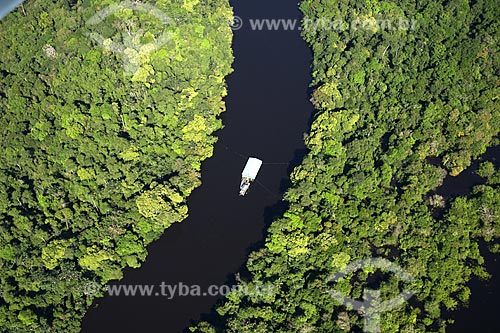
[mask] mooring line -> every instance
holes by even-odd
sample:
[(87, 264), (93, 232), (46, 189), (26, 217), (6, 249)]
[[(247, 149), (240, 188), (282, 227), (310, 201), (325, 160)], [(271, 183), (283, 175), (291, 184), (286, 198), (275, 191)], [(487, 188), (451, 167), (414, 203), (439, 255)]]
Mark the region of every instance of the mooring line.
[[(226, 150), (236, 155), (245, 160), (249, 158), (249, 156), (246, 156), (238, 152), (233, 150), (228, 146), (223, 144), (223, 145), (225, 149)], [(264, 162), (261, 164), (266, 165), (288, 165), (291, 163), (287, 162)]]
[(261, 164), (266, 165), (289, 165), (289, 162), (280, 162), (272, 163), (264, 162)]
[(228, 151), (246, 160), (247, 158), (248, 160), (248, 157), (235, 151), (234, 151), (227, 146), (228, 145), (223, 145), (227, 151)]
[(282, 196), (277, 194), (273, 192), (260, 182), (256, 179), (254, 181), (264, 189), (272, 195), (280, 199), (281, 200), (282, 200)]

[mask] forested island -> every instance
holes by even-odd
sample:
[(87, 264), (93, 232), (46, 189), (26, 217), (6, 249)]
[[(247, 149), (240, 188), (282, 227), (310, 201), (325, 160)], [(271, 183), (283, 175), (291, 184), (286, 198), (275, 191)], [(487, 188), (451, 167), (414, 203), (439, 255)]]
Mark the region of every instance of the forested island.
[[(159, 0), (153, 3), (155, 11), (151, 13), (137, 1), (66, 1), (30, 0), (0, 21), (0, 131), (1, 135), (0, 178), (0, 332), (79, 332), (81, 319), (95, 297), (103, 294), (105, 282), (121, 278), (124, 267), (138, 267), (147, 255), (145, 246), (159, 237), (172, 223), (182, 221), (187, 215), (186, 197), (200, 184), (200, 163), (211, 155), (216, 138), (212, 133), (223, 126), (218, 116), (224, 111), (225, 78), (231, 71), (232, 11), (226, 0)], [(102, 40), (90, 37), (100, 35)]]
[[(378, 29), (377, 24), (367, 25), (365, 29), (304, 29), (303, 36), (313, 50), (313, 88), (312, 101), (318, 111), (306, 140), (310, 152), (292, 174), (293, 184), (284, 197), (290, 206), (284, 216), (271, 223), (264, 247), (251, 253), (239, 285), (251, 290), (267, 283), (275, 286), (272, 293), (246, 295), (237, 292), (231, 293), (217, 309), (218, 318), (191, 328), (192, 332), (362, 332), (364, 323), (362, 313), (351, 311), (331, 296), (333, 288), (350, 299), (363, 300), (363, 289), (379, 289), (383, 300), (389, 300), (405, 289), (415, 291), (411, 299), (393, 310), (382, 313), (381, 332), (444, 332), (451, 320), (445, 315), (468, 301), (471, 293), (467, 285), (472, 276), (488, 278), (478, 244), (483, 241), (490, 251), (499, 252), (500, 172), (491, 161), (482, 163), (477, 172), (485, 181), (466, 196), (447, 200), (434, 192), (446, 178), (457, 176), (490, 147), (498, 144), (497, 136), (500, 129), (499, 94), (500, 90), (498, 37), (500, 33), (498, 4), (494, 0), (464, 1), (333, 1), (303, 0), (299, 6), (309, 22), (323, 20), (336, 21), (416, 20), (415, 29)], [(414, 278), (406, 283), (394, 274), (375, 275), (373, 270), (363, 268), (331, 283), (331, 276), (354, 261), (373, 257), (391, 260)]]

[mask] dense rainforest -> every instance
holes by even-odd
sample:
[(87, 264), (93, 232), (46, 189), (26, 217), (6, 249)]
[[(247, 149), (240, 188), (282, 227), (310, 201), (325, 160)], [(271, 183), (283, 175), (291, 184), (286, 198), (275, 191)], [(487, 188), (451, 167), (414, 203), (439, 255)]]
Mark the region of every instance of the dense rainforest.
[(183, 220), (187, 215), (186, 197), (200, 184), (200, 162), (211, 156), (216, 137), (212, 134), (223, 125), (218, 117), (224, 110), (225, 78), (231, 71), (232, 10), (227, 0), (159, 0), (145, 5), (135, 1), (91, 0), (77, 1), (29, 0), (0, 22), (0, 147), (0, 313), (0, 332), (79, 332), (81, 318), (96, 296), (102, 295), (104, 290), (95, 287), (120, 278), (125, 267), (138, 267), (146, 256), (145, 246), (155, 240), (173, 223)]
[[(251, 253), (239, 283), (251, 290), (263, 284), (275, 285), (272, 293), (256, 295), (230, 293), (217, 308), (218, 318), (211, 323), (201, 322), (190, 330), (198, 332), (351, 332), (374, 331), (372, 327), (364, 328), (364, 312), (351, 310), (333, 297), (332, 289), (354, 300), (364, 299), (363, 290), (378, 289), (383, 301), (391, 299), (404, 290), (413, 290), (413, 297), (392, 310), (381, 313), (381, 332), (444, 332), (451, 320), (447, 314), (469, 300), (470, 291), (467, 285), (472, 276), (488, 278), (479, 244), (484, 243), (487, 250), (499, 252), (498, 241), (500, 230), (500, 171), (492, 162), (483, 162), (477, 172), (485, 181), (465, 197), (445, 198), (435, 193), (445, 177), (457, 176), (490, 147), (498, 144), (497, 136), (500, 129), (500, 54), (498, 45), (500, 32), (498, 3), (494, 0), (409, 1), (347, 0), (303, 0), (299, 6), (308, 22), (372, 22), (356, 29), (335, 29), (330, 26), (302, 29), (303, 37), (313, 50), (312, 81), (313, 92), (311, 100), (317, 110), (306, 141), (309, 151), (302, 163), (292, 174), (292, 186), (284, 195), (289, 207), (285, 214), (270, 225), (264, 247)], [(365, 267), (332, 281), (333, 273), (341, 272), (352, 262), (369, 258), (384, 258), (398, 265), (414, 279), (406, 281), (387, 271)], [(375, 23), (401, 20), (417, 22), (414, 27), (391, 29)]]

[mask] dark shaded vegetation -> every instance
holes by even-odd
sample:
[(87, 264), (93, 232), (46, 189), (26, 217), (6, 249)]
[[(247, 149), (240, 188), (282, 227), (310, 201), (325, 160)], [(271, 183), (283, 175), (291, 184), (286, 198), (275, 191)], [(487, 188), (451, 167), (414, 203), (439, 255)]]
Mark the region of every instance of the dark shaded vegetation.
[[(399, 307), (382, 314), (382, 332), (444, 332), (449, 321), (444, 314), (467, 302), (471, 293), (467, 285), (472, 276), (488, 278), (478, 243), (484, 240), (492, 251), (498, 251), (500, 204), (500, 173), (490, 161), (482, 164), (478, 172), (485, 182), (466, 196), (446, 200), (433, 192), (447, 176), (457, 176), (490, 147), (499, 141), (495, 139), (500, 129), (498, 94), (500, 87), (498, 79), (500, 56), (498, 41), (500, 30), (497, 3), (491, 0), (469, 1), (458, 0), (441, 3), (433, 1), (332, 1), (304, 0), (300, 7), (308, 19), (376, 21), (380, 19), (417, 21), (415, 29), (377, 29), (376, 24), (364, 29), (305, 29), (302, 34), (314, 52), (312, 101), (318, 111), (306, 141), (310, 152), (292, 174), (292, 185), (285, 195), (290, 207), (284, 215), (271, 224), (265, 246), (250, 255), (247, 266), (250, 277), (239, 283), (251, 288), (270, 283), (275, 286), (274, 292), (263, 295), (244, 295), (232, 292), (216, 310), (220, 317), (216, 326), (204, 321), (191, 330), (201, 332), (362, 332), (363, 316), (334, 301), (329, 292), (332, 288), (353, 299), (362, 299), (364, 290), (368, 289), (373, 271), (365, 268), (332, 284), (328, 283), (330, 276), (355, 260), (377, 257), (390, 259), (414, 277), (413, 282), (403, 282), (392, 273), (376, 280), (384, 301), (390, 299), (405, 289), (415, 291), (413, 298)], [(434, 207), (444, 209), (439, 217), (433, 216)]]
[[(231, 72), (232, 55), (230, 46), (232, 35), (229, 25), (232, 13), (226, 0), (157, 1), (149, 3), (171, 19), (166, 25), (159, 17), (138, 8), (122, 7), (96, 24), (86, 22), (98, 11), (121, 1), (60, 1), (34, 0), (26, 2), (23, 9), (12, 13), (0, 22), (0, 107), (2, 111), (0, 117), (0, 217), (0, 332), (78, 332), (81, 318), (95, 297), (103, 294), (103, 285), (109, 280), (121, 278), (123, 267), (138, 267), (146, 257), (146, 245), (158, 238), (172, 223), (182, 221), (187, 215), (186, 197), (200, 184), (200, 163), (211, 155), (216, 138), (211, 134), (222, 126), (218, 117), (225, 109), (222, 98), (226, 93), (224, 77)], [(99, 33), (104, 38), (101, 45), (88, 37), (90, 33)], [(113, 43), (125, 45), (122, 54), (113, 53)], [(164, 34), (169, 41), (158, 40)]]

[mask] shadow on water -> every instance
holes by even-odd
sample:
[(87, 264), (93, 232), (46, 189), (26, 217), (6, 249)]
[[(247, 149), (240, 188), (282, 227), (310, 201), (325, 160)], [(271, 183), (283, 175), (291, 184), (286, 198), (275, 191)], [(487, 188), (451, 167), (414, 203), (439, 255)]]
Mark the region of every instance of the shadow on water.
[(468, 333), (480, 330), (483, 333), (498, 333), (500, 323), (498, 315), (500, 296), (500, 254), (491, 254), (486, 247), (484, 243), (480, 243), (480, 250), (484, 257), (486, 270), (491, 274), (491, 278), (485, 281), (477, 278), (473, 278), (469, 285), (471, 292), (469, 304), (450, 314), (450, 316), (456, 322), (448, 327), (447, 333)]
[[(441, 195), (447, 199), (469, 194), (473, 187), (484, 182), (481, 177), (476, 174), (479, 164), (485, 161), (492, 161), (497, 167), (500, 166), (500, 146), (496, 146), (487, 149), (487, 150), (480, 158), (475, 160), (468, 168), (455, 177), (447, 176), (443, 183), (436, 191), (436, 193)], [(441, 164), (436, 162), (437, 165)]]
[[(234, 281), (234, 274), (243, 267), (249, 252), (260, 246), (265, 236), (264, 231), (271, 221), (284, 212), (286, 205), (281, 199), (284, 190), (289, 184), (288, 176), (294, 166), (299, 164), (305, 152), (303, 133), (307, 132), (313, 111), (309, 98), (311, 53), (298, 31), (254, 31), (250, 29), (249, 19), (268, 18), (302, 18), (296, 2), (287, 0), (233, 0), (235, 14), (242, 18), (244, 26), (235, 32), (233, 46), (235, 58), (234, 71), (228, 78), (227, 112), (221, 117), (225, 127), (217, 133), (219, 140), (214, 149), (213, 157), (204, 162), (202, 168), (202, 185), (193, 192), (188, 200), (189, 216), (185, 221), (171, 226), (160, 239), (148, 246), (149, 256), (139, 269), (126, 269), (122, 280), (112, 284), (131, 285), (180, 285), (198, 286), (205, 292), (212, 285), (220, 286)], [(207, 317), (220, 296), (190, 296), (164, 297), (159, 296), (107, 296), (95, 302), (83, 321), (83, 333), (118, 332), (179, 333), (205, 313)], [(254, 183), (244, 199), (237, 195), (242, 170), (248, 156), (255, 156), (265, 161), (257, 179), (261, 185)]]
[[(311, 52), (297, 31), (251, 31), (248, 20), (258, 18), (281, 18), (300, 19), (301, 15), (297, 8), (297, 2), (286, 0), (232, 0), (235, 14), (242, 18), (244, 25), (242, 29), (235, 31), (233, 46), (235, 56), (234, 71), (228, 78), (227, 113), (222, 116), (225, 128), (217, 133), (220, 141), (215, 145), (213, 157), (205, 161), (202, 168), (202, 185), (188, 198), (189, 216), (185, 221), (171, 226), (159, 240), (148, 246), (149, 254), (141, 269), (126, 269), (121, 285), (158, 285), (162, 283), (173, 286), (184, 285), (196, 285), (205, 291), (212, 285), (233, 284), (234, 274), (240, 270), (245, 275), (244, 264), (249, 253), (262, 246), (266, 227), (286, 210), (286, 203), (280, 199), (283, 192), (290, 184), (288, 177), (294, 167), (298, 165), (306, 152), (302, 134), (308, 132), (314, 107), (309, 103)], [(204, 318), (215, 319), (213, 308), (220, 296), (147, 297), (122, 295), (98, 299), (88, 312), (83, 323), (83, 333), (118, 332), (178, 333), (184, 331), (194, 321)], [(238, 187), (246, 156), (255, 156), (271, 164), (262, 166), (258, 179), (263, 186), (253, 184), (248, 195), (242, 199), (238, 195)], [(483, 318), (481, 314), (477, 316), (473, 309), (485, 310), (477, 301), (492, 289), (477, 290), (473, 284), (470, 310), (462, 312), (450, 332), (459, 333), (458, 327), (469, 327), (460, 320)], [(466, 194), (474, 184), (466, 180), (462, 187), (459, 177), (444, 182), (442, 189), (446, 196)], [(490, 301), (487, 305), (496, 309), (494, 301)], [(494, 320), (497, 315), (489, 315), (489, 319)]]
[[(484, 333), (495, 333), (499, 331), (500, 324), (498, 315), (500, 296), (500, 254), (492, 254), (487, 248), (485, 242), (480, 242), (480, 251), (485, 260), (485, 268), (492, 277), (485, 281), (474, 277), (469, 284), (471, 292), (470, 300), (468, 304), (456, 311), (446, 314), (451, 318), (456, 322), (447, 328), (447, 333), (467, 333), (478, 330)], [(482, 178), (477, 175), (476, 172), (481, 162), (490, 161), (496, 165), (496, 169), (500, 167), (500, 146), (496, 146), (488, 149), (485, 154), (457, 177), (447, 177), (442, 186), (438, 189), (437, 193), (448, 198), (467, 195), (472, 189), (475, 186), (483, 183)]]
[[(273, 205), (264, 209), (264, 220), (265, 226), (261, 240), (253, 244), (246, 249), (246, 253), (249, 254), (260, 249), (264, 246), (264, 241), (267, 235), (267, 227), (275, 220), (283, 215), (288, 207), (288, 203), (281, 201)], [(223, 327), (224, 323), (221, 316), (216, 311), (216, 307), (222, 304), (224, 300), (222, 298), (217, 300), (216, 304), (209, 313), (205, 313), (201, 315), (200, 320), (209, 322), (217, 327)], [(250, 280), (251, 275), (248, 270), (245, 262), (237, 271), (237, 275), (241, 280), (246, 281)], [(235, 286), (238, 282), (236, 276), (232, 272), (226, 276), (226, 280), (225, 284), (229, 286)], [(182, 333), (188, 333), (190, 332), (187, 327)], [(194, 320), (191, 324), (195, 324)]]

